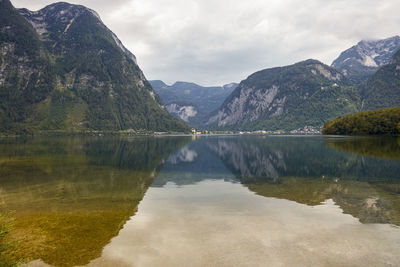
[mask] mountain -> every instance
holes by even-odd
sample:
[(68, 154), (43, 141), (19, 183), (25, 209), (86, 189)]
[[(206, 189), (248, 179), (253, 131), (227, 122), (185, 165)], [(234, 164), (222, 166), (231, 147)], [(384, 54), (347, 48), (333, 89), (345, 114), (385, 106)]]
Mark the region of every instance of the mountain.
[(4, 132), (48, 130), (124, 130), (128, 129), (158, 131), (184, 131), (189, 129), (183, 123), (170, 116), (162, 106), (160, 98), (156, 95), (137, 64), (135, 56), (124, 47), (121, 42), (102, 22), (96, 12), (83, 6), (64, 3), (55, 3), (35, 12), (24, 9), (15, 10), (8, 0), (1, 0), (0, 37), (0, 67), (1, 71), (0, 82), (0, 131)]
[(360, 91), (362, 95), (362, 110), (373, 110), (382, 108), (386, 108), (400, 106), (400, 51), (398, 51), (393, 57), (390, 63), (382, 67), (363, 84), (360, 87)]
[(39, 102), (44, 101), (54, 86), (55, 76), (51, 67), (50, 59), (38, 35), (32, 27), (14, 8), (9, 0), (0, 0), (0, 131), (4, 131), (18, 122), (22, 122), (32, 111), (32, 105)]
[(392, 57), (400, 48), (400, 36), (395, 36), (393, 37), (381, 40), (371, 41), (362, 40), (358, 44), (343, 52), (340, 55), (336, 60), (334, 60), (331, 66), (344, 74), (349, 79), (356, 84), (361, 83), (374, 73), (381, 67), (389, 63)]
[(337, 118), (334, 120), (327, 122), (324, 126), (322, 130), (323, 134), (338, 135), (400, 135), (400, 107), (395, 108), (391, 108), (374, 110), (372, 111), (362, 112)]
[(344, 114), (352, 113), (358, 110), (360, 99), (357, 89), (348, 85), (348, 81), (342, 74), (330, 67), (316, 60), (308, 60), (289, 66), (262, 70), (251, 75), (239, 85), (225, 101), (219, 109), (210, 116), (207, 123), (211, 128), (218, 128), (240, 130), (256, 130), (263, 129), (272, 130), (276, 129), (288, 130), (306, 126), (321, 126), (328, 120)]
[(198, 126), (204, 123), (206, 118), (212, 111), (216, 110), (238, 85), (235, 83), (228, 84), (223, 86), (205, 87), (193, 83), (183, 82), (177, 82), (170, 86), (159, 80), (151, 81), (150, 82), (156, 92), (161, 98), (165, 104), (166, 109), (172, 114), (193, 126)]

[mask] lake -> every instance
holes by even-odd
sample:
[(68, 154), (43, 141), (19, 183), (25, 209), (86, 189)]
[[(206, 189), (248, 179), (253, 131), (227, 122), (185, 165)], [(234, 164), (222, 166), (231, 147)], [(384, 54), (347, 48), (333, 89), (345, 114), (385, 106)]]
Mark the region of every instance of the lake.
[(16, 257), (28, 260), (28, 266), (316, 266), (400, 266), (400, 138), (386, 138), (300, 136), (252, 136), (84, 137), (58, 137), (6, 138), (0, 139), (0, 194), (1, 210), (13, 211), (14, 224), (9, 239), (18, 241), (14, 247)]

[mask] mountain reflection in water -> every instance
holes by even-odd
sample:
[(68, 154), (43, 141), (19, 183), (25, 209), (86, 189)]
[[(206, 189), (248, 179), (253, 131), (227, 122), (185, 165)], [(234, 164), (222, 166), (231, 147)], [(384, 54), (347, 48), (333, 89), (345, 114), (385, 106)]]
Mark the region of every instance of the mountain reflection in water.
[[(352, 215), (364, 223), (391, 223), (400, 225), (400, 160), (389, 160), (400, 154), (400, 147), (396, 139), (390, 138), (353, 138), (347, 139), (339, 138), (307, 137), (245, 136), (240, 137), (213, 137), (199, 139), (186, 145), (185, 149), (174, 153), (180, 153), (189, 150), (198, 155), (195, 161), (187, 162), (181, 161), (179, 166), (167, 164), (154, 183), (170, 181), (178, 184), (190, 184), (206, 179), (221, 177), (233, 181), (238, 181), (255, 193), (267, 197), (282, 198), (309, 205), (317, 205), (328, 199), (332, 199), (342, 208), (344, 212)], [(355, 153), (341, 153), (345, 145), (346, 151)], [(214, 176), (204, 174), (210, 171)]]
[[(69, 266), (90, 264), (94, 266), (155, 264), (151, 259), (173, 246), (162, 243), (170, 237), (181, 243), (181, 251), (170, 252), (177, 257), (194, 257), (193, 265), (239, 264), (246, 255), (240, 254), (224, 262), (209, 257), (209, 263), (201, 252), (198, 259), (185, 248), (196, 247), (202, 249), (217, 246), (222, 254), (237, 247), (221, 234), (237, 238), (250, 246), (260, 243), (271, 242), (249, 231), (256, 228), (261, 234), (272, 235), (269, 231), (283, 225), (281, 231), (291, 231), (298, 224), (299, 229), (287, 235), (294, 239), (307, 221), (299, 218), (310, 216), (309, 224), (314, 224), (317, 232), (325, 227), (342, 228), (342, 223), (353, 225), (337, 235), (353, 236), (355, 246), (367, 241), (364, 253), (374, 246), (391, 247), (390, 239), (375, 240), (375, 234), (394, 238), (399, 235), (399, 228), (382, 228), (384, 223), (400, 226), (400, 168), (398, 139), (389, 138), (341, 138), (277, 136), (206, 136), (198, 137), (73, 138), (6, 139), (0, 140), (0, 196), (6, 210), (15, 210), (15, 225), (11, 238), (20, 241), (17, 247), (16, 255), (58, 266)], [(309, 233), (307, 246), (296, 244), (304, 249), (313, 249), (319, 239)], [(380, 224), (372, 230), (358, 227), (359, 222)], [(282, 254), (275, 264), (291, 264), (290, 260)], [(256, 257), (263, 257), (257, 251), (248, 247), (243, 250)], [(331, 233), (321, 233), (319, 238), (332, 238)], [(390, 250), (394, 255), (400, 253), (398, 245)], [(382, 251), (374, 251), (378, 264)], [(173, 266), (181, 262), (171, 260), (164, 263)], [(232, 234), (246, 229), (243, 235)], [(321, 258), (320, 264), (327, 263)], [(293, 250), (293, 256), (299, 257)]]
[(138, 204), (159, 171), (164, 160), (170, 153), (187, 142), (188, 138), (139, 138), (127, 139), (105, 138), (42, 138), (33, 140), (9, 139), (0, 140), (0, 186), (1, 190), (0, 201), (5, 202), (4, 209), (15, 211), (14, 215), (15, 219), (11, 238), (19, 240), (16, 255), (23, 258), (40, 259), (49, 264), (57, 266), (71, 266), (87, 264), (91, 260), (100, 256), (103, 248), (119, 231), (128, 219), (136, 212)]

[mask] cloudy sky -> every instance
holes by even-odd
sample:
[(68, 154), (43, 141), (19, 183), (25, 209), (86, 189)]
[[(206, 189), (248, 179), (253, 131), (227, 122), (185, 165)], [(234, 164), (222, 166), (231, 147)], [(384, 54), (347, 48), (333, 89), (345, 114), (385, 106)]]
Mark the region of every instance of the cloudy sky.
[[(400, 0), (222, 0), (69, 0), (70, 3), (81, 4), (97, 11), (104, 22), (136, 56), (139, 64), (148, 79), (161, 79), (168, 83), (172, 83), (178, 80), (195, 82), (204, 85), (220, 85), (232, 82), (239, 82), (255, 71), (271, 67), (286, 65), (310, 58), (318, 59), (329, 65), (344, 50), (350, 47), (362, 39), (380, 39), (400, 34)], [(36, 10), (56, 1), (46, 0), (11, 0), (14, 6)]]

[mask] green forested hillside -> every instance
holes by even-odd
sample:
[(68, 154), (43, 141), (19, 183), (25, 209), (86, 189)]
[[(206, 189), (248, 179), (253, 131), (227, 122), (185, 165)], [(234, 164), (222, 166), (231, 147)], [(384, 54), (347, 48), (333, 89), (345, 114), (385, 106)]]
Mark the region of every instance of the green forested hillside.
[(400, 106), (400, 51), (398, 51), (393, 57), (390, 63), (386, 65), (381, 68), (372, 76), (366, 81), (366, 83), (360, 86), (360, 90), (362, 95), (363, 101), (362, 106), (362, 110), (373, 110), (383, 108), (387, 108), (391, 107)]
[(306, 125), (319, 127), (329, 120), (341, 115), (353, 113), (359, 110), (360, 97), (357, 89), (349, 85), (348, 80), (339, 72), (315, 60), (308, 60), (288, 66), (263, 70), (251, 75), (239, 85), (216, 112), (207, 120), (210, 127), (238, 130), (292, 130)]
[(400, 134), (399, 126), (400, 116), (400, 50), (393, 55), (388, 65), (382, 67), (366, 81), (358, 87), (361, 97), (360, 110), (369, 112), (362, 112), (352, 115), (338, 118), (332, 121), (326, 123), (323, 129), (323, 134), (354, 135), (365, 135)]
[(308, 101), (302, 103), (296, 107), (288, 114), (275, 117), (266, 121), (252, 123), (248, 123), (248, 127), (255, 130), (260, 129), (277, 129), (288, 130), (305, 127), (305, 125), (318, 127), (323, 125), (326, 121), (336, 117), (339, 115), (355, 113), (358, 109), (360, 98), (357, 89), (354, 87), (342, 86), (344, 87), (334, 86), (329, 86), (322, 90), (318, 91), (312, 95)]
[(373, 111), (361, 112), (351, 115), (340, 117), (325, 124), (322, 130), (323, 134), (336, 135), (396, 135), (400, 134), (400, 107), (393, 108), (381, 109)]
[(101, 21), (94, 11), (82, 6), (65, 3), (56, 3), (36, 12), (32, 12), (26, 9), (17, 10), (13, 8), (9, 0), (1, 0), (0, 5), (0, 28), (6, 30), (0, 32), (0, 69), (4, 70), (0, 77), (0, 132), (12, 132), (58, 130), (125, 130), (129, 129), (155, 131), (187, 131), (188, 127), (170, 115), (162, 106), (161, 102), (137, 65), (134, 55), (127, 50), (118, 39)]
[(400, 37), (396, 36), (387, 39), (374, 41), (361, 41), (355, 46), (345, 51), (334, 62), (331, 67), (327, 66), (316, 60), (309, 60), (297, 63), (293, 65), (263, 70), (250, 75), (246, 80), (242, 81), (238, 87), (225, 101), (222, 106), (209, 117), (208, 122), (209, 127), (218, 129), (241, 130), (290, 130), (310, 126), (319, 127), (329, 120), (348, 114), (363, 111), (400, 106), (400, 52), (398, 48), (400, 44)]
[(49, 58), (38, 36), (32, 26), (16, 11), (8, 0), (2, 0), (0, 6), (0, 47), (0, 131), (12, 131), (23, 128), (19, 125), (32, 113), (34, 104), (38, 103), (44, 100), (54, 87), (55, 75), (51, 67)]

